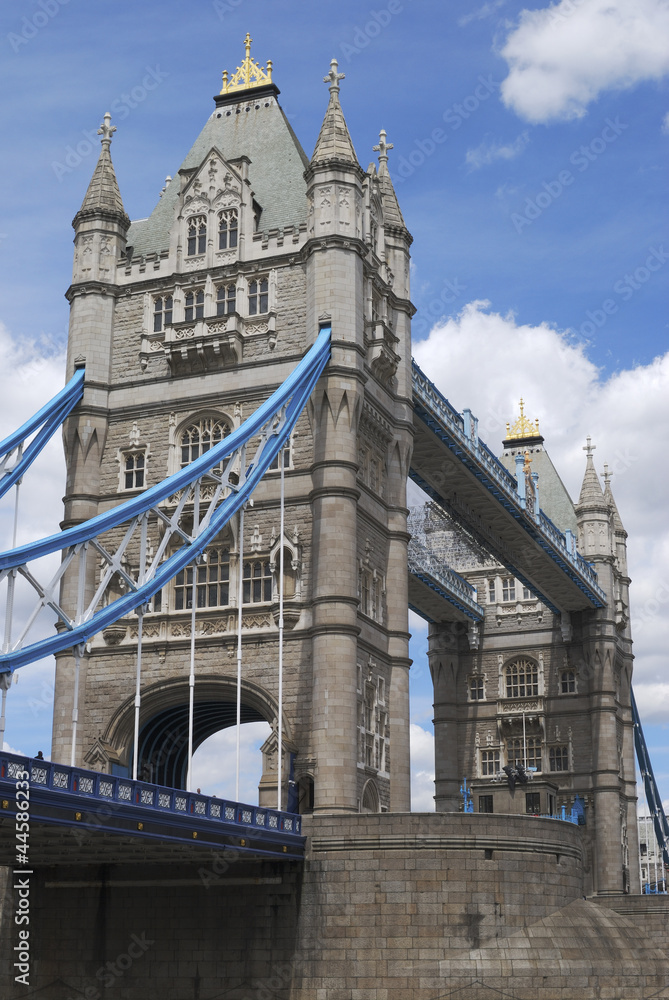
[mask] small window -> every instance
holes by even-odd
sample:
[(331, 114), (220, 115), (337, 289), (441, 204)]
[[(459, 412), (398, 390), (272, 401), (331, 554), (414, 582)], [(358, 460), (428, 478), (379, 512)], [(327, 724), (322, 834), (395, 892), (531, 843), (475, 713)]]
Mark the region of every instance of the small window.
[(204, 314), (204, 290), (186, 293), (185, 302), (185, 321), (189, 322), (194, 320), (203, 318)]
[(207, 228), (205, 216), (198, 216), (189, 218), (187, 225), (188, 229), (187, 248), (187, 256), (203, 255), (206, 251), (206, 246)]
[(516, 597), (515, 582), (515, 578), (502, 578), (502, 602), (508, 602), (515, 601)]
[(484, 700), (484, 680), (482, 676), (472, 676), (470, 678), (469, 689), (470, 701), (479, 701)]
[(494, 776), (500, 771), (500, 749), (494, 749), (492, 750), (481, 750), (481, 776)]
[(159, 297), (154, 300), (153, 331), (158, 332), (163, 331), (166, 327), (171, 326), (173, 314), (173, 299), (171, 295), (164, 297)]
[(219, 237), (219, 250), (233, 249), (237, 247), (238, 241), (238, 214), (236, 209), (231, 209), (220, 212), (218, 217), (219, 225), (218, 233)]
[(490, 603), (495, 603), (496, 599), (496, 582), (493, 578), (493, 580), (488, 581), (488, 598)]
[(248, 311), (250, 315), (262, 314), (268, 311), (268, 279), (263, 279), (250, 281), (248, 301), (249, 305)]
[(143, 489), (145, 484), (145, 468), (146, 460), (144, 451), (126, 453), (124, 457), (124, 489), (128, 490), (137, 489)]
[(567, 746), (560, 746), (558, 747), (550, 747), (549, 752), (549, 765), (550, 771), (557, 772), (569, 771), (569, 755)]
[(524, 698), (538, 695), (538, 668), (536, 664), (526, 660), (519, 660), (508, 665), (505, 670), (506, 688), (506, 698)]
[(236, 287), (234, 283), (224, 286), (219, 286), (217, 290), (217, 315), (220, 316), (234, 313), (236, 308)]
[(269, 467), (269, 471), (278, 471), (280, 468), (279, 460), (282, 453), (283, 455), (283, 468), (286, 469), (290, 468), (291, 462), (291, 448), (289, 443), (278, 453), (272, 461)]
[(532, 599), (532, 594), (528, 587), (523, 586), (522, 593), (522, 597), (523, 601), (527, 601)]
[(526, 814), (539, 815), (541, 811), (540, 796), (540, 792), (528, 792), (526, 795)]
[(479, 795), (478, 800), (479, 805), (478, 810), (479, 813), (493, 813), (493, 795)]
[(570, 670), (566, 671), (563, 671), (561, 675), (561, 694), (575, 693), (576, 687), (575, 672)]
[(256, 561), (244, 563), (243, 586), (243, 604), (271, 602), (272, 594), (272, 579), (269, 561), (256, 560)]

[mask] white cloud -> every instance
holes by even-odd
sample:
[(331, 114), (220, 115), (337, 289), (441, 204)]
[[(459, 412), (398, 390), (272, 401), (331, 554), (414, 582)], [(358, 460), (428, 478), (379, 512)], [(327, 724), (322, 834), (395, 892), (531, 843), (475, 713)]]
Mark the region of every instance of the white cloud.
[[(512, 314), (504, 316), (491, 311), (487, 302), (468, 303), (459, 315), (435, 327), (427, 339), (414, 345), (415, 359), (459, 411), (469, 406), (480, 420), (479, 433), (493, 451), (499, 454), (506, 423), (517, 417), (519, 397), (524, 397), (526, 415), (539, 418), (547, 449), (573, 499), (578, 499), (585, 463), (582, 447), (589, 433), (597, 447), (595, 458), (598, 471), (606, 461), (613, 472), (612, 489), (629, 538), (628, 547), (633, 635), (635, 642), (635, 688), (643, 720), (665, 721), (669, 710), (669, 684), (666, 680), (666, 651), (669, 645), (669, 530), (666, 515), (666, 498), (669, 487), (669, 468), (660, 458), (669, 451), (669, 354), (604, 379), (572, 336), (545, 323), (535, 326), (518, 324)], [(471, 344), (477, 344), (474, 361)]]
[[(204, 794), (235, 800), (236, 775), (236, 726), (215, 733), (201, 745), (193, 755), (192, 788), (200, 788)], [(240, 781), (239, 802), (258, 804), (258, 786), (262, 771), (262, 756), (259, 749), (271, 732), (269, 724), (264, 722), (242, 724), (240, 732)]]
[(410, 724), (411, 780), (411, 808), (413, 812), (423, 812), (434, 811), (434, 735), (415, 723)]
[(499, 160), (510, 160), (515, 158), (525, 149), (529, 142), (529, 134), (527, 130), (516, 137), (516, 139), (506, 144), (495, 141), (489, 142), (485, 140), (476, 148), (467, 150), (466, 157), (466, 163), (472, 169), (478, 169)]
[(669, 71), (669, 4), (664, 0), (563, 0), (544, 9), (521, 11), (519, 24), (508, 35), (500, 52), (511, 69), (501, 88), (503, 102), (523, 118), (534, 123), (583, 117), (589, 104), (604, 91), (629, 88), (642, 81), (659, 80)]

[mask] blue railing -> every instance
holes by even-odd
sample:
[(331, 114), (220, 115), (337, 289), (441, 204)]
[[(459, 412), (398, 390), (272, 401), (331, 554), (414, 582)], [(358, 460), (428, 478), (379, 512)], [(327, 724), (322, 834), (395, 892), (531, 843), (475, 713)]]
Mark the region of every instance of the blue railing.
[(15, 787), (18, 780), (28, 780), (31, 790), (36, 788), (77, 796), (83, 806), (92, 803), (153, 809), (158, 814), (211, 820), (217, 823), (226, 823), (271, 834), (275, 833), (301, 838), (301, 819), (299, 815), (268, 808), (243, 804), (219, 798), (153, 784), (120, 776), (110, 775), (40, 759), (2, 753), (0, 757), (0, 786), (10, 783)]

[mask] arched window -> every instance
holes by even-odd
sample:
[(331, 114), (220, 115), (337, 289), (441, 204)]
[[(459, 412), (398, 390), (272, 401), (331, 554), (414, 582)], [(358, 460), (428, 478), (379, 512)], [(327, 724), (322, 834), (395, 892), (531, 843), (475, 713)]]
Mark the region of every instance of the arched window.
[(191, 321), (203, 318), (204, 314), (204, 290), (197, 290), (199, 291), (187, 293), (185, 297), (185, 321)]
[(505, 684), (506, 698), (524, 698), (538, 695), (538, 665), (532, 661), (520, 659), (508, 665), (505, 669)]
[[(225, 607), (229, 605), (230, 558), (228, 547), (213, 547), (206, 550), (203, 560), (196, 567), (196, 584), (195, 582), (197, 608), (206, 608)], [(193, 567), (189, 566), (175, 576), (175, 610), (192, 609)]]
[(236, 209), (228, 209), (219, 213), (218, 220), (219, 250), (232, 249), (236, 248), (238, 243), (238, 214)]
[(314, 805), (314, 778), (310, 775), (304, 775), (299, 779), (298, 786), (298, 812), (302, 815), (307, 815), (313, 813)]
[(366, 782), (363, 791), (361, 809), (362, 813), (376, 813), (380, 812), (380, 806), (378, 790), (374, 781), (371, 779)]
[(187, 231), (188, 235), (187, 242), (187, 256), (203, 255), (206, 251), (206, 243), (207, 231), (206, 216), (201, 216), (194, 216), (187, 220)]
[(536, 768), (537, 771), (542, 771), (542, 744), (541, 737), (537, 736), (527, 736), (524, 740), (521, 736), (507, 741), (507, 762), (512, 766), (519, 762), (526, 767)]
[(243, 603), (263, 603), (272, 601), (272, 578), (269, 560), (255, 560), (244, 563), (243, 582)]
[[(180, 468), (184, 467), (212, 448), (230, 434), (230, 427), (227, 422), (217, 418), (204, 416), (185, 428), (181, 434), (179, 443), (180, 447)], [(217, 465), (215, 470), (221, 472), (222, 465)]]
[(172, 325), (173, 309), (173, 299), (171, 295), (164, 297), (157, 297), (154, 301), (153, 328), (154, 332), (159, 332)]
[(217, 287), (217, 316), (230, 314), (235, 312), (236, 304), (236, 287), (234, 283)]
[(268, 311), (268, 278), (262, 278), (264, 279), (254, 280), (249, 283), (248, 306), (249, 315), (261, 314)]

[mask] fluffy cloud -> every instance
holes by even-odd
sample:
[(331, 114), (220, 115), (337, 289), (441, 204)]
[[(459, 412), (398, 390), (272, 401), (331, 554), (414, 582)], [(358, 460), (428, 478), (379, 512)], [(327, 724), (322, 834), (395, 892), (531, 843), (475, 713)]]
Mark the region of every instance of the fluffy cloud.
[(503, 102), (524, 119), (534, 123), (583, 117), (590, 103), (606, 90), (628, 88), (642, 81), (661, 79), (669, 70), (669, 4), (664, 0), (563, 0), (541, 10), (522, 10), (518, 26), (510, 32), (500, 52), (509, 65), (510, 71), (501, 88)]
[[(480, 435), (493, 450), (499, 453), (506, 423), (517, 415), (519, 397), (525, 398), (527, 416), (539, 418), (546, 446), (573, 499), (578, 499), (585, 463), (582, 449), (587, 435), (592, 435), (598, 471), (606, 461), (613, 472), (612, 486), (621, 517), (629, 534), (628, 549), (629, 571), (632, 578), (631, 607), (635, 652), (635, 689), (643, 717), (649, 721), (665, 721), (669, 707), (669, 687), (665, 675), (666, 650), (669, 645), (669, 535), (665, 506), (669, 477), (666, 464), (658, 458), (669, 451), (669, 354), (656, 358), (652, 363), (616, 373), (605, 379), (568, 332), (559, 331), (546, 324), (533, 327), (516, 323), (513, 315), (502, 316), (490, 310), (488, 302), (472, 302), (459, 315), (435, 327), (427, 339), (414, 345), (415, 359), (459, 411), (469, 405), (480, 420)], [(476, 365), (472, 364), (471, 343), (477, 344)]]
[[(193, 755), (192, 788), (201, 788), (204, 794), (235, 800), (236, 778), (236, 726), (217, 732), (203, 743)], [(255, 804), (258, 800), (258, 786), (262, 771), (262, 758), (260, 748), (271, 732), (269, 724), (265, 722), (243, 724), (240, 731), (240, 782), (239, 801)]]

